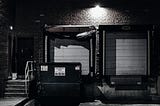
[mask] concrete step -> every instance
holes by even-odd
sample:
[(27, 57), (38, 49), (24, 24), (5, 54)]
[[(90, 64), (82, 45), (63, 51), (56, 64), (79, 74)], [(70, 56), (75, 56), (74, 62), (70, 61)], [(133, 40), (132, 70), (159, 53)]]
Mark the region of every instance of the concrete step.
[(27, 95), (25, 89), (25, 80), (8, 80), (6, 83), (5, 92), (4, 96), (7, 97), (27, 97)]
[(25, 89), (5, 89), (5, 92), (12, 93), (25, 93), (26, 92)]
[(11, 85), (9, 84), (14, 85), (14, 84), (17, 85), (24, 85), (25, 84), (25, 80), (8, 80), (6, 83), (7, 85)]
[(9, 84), (11, 85), (6, 85), (6, 88), (11, 88), (9, 89), (16, 88), (25, 89), (25, 85), (13, 85)]
[(27, 94), (25, 93), (7, 93), (7, 92), (3, 95), (6, 97), (27, 97)]
[(11, 90), (24, 90), (24, 88), (8, 88), (6, 87), (5, 89), (6, 91)]

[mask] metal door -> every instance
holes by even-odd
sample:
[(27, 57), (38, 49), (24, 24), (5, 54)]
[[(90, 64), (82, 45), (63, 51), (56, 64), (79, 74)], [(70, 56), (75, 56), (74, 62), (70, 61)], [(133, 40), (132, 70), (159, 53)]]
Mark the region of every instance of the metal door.
[(19, 78), (24, 78), (25, 68), (26, 62), (33, 59), (33, 47), (34, 49), (33, 42), (33, 38), (18, 38), (17, 41), (17, 74)]

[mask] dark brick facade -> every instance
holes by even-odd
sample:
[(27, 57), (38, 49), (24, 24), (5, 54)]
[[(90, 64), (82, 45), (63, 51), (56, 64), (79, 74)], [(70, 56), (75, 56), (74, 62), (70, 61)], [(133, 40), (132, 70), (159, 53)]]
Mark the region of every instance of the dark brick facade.
[(43, 35), (44, 34), (40, 33), (39, 34), (34, 36), (34, 60), (38, 63), (44, 62), (43, 61), (43, 52), (40, 51), (43, 51)]
[(7, 77), (8, 73), (8, 36), (9, 32), (8, 19), (8, 0), (0, 0), (0, 96), (1, 98), (3, 96), (4, 84), (5, 86), (4, 81)]
[[(35, 34), (35, 43), (34, 47), (36, 52), (35, 52), (34, 56), (37, 61), (41, 61), (43, 56), (42, 47), (43, 40), (41, 39), (42, 37), (42, 31), (41, 29), (43, 24), (62, 25), (66, 25), (70, 24), (75, 25), (75, 24), (86, 25), (109, 25), (130, 24), (156, 24), (160, 23), (160, 15), (157, 15), (158, 11), (158, 6), (154, 3), (150, 2), (149, 0), (140, 2), (141, 1), (129, 2), (124, 2), (120, 3), (114, 2), (113, 3), (109, 2), (100, 2), (100, 4), (104, 7), (102, 11), (99, 12), (105, 13), (100, 17), (94, 17), (91, 12), (93, 7), (94, 7), (95, 3), (94, 1), (86, 0), (55, 0), (33, 0), (35, 1), (29, 0), (16, 0), (16, 11), (15, 26), (15, 30), (18, 32), (23, 32), (24, 36), (26, 36), (24, 32), (39, 33), (37, 37)], [(149, 4), (152, 3), (152, 6)]]
[[(112, 24), (110, 25), (117, 24), (155, 24), (160, 23), (159, 19), (160, 17), (157, 13), (158, 13), (158, 7), (155, 6), (156, 3), (152, 4), (154, 6), (153, 7), (146, 5), (146, 2), (142, 3), (137, 2), (130, 7), (126, 5), (130, 5), (128, 4), (122, 4), (124, 3), (118, 4), (121, 6), (110, 6), (106, 5), (104, 6), (105, 8), (99, 11), (105, 13), (100, 17), (96, 17), (92, 16), (92, 8), (95, 6), (90, 4), (91, 3), (86, 0), (75, 0), (80, 2), (73, 2), (74, 0), (57, 0), (51, 1), (53, 0), (48, 0), (42, 1), (44, 0), (36, 1), (38, 0), (33, 1), (23, 0), (25, 1), (17, 0), (16, 23), (16, 28), (17, 30), (32, 31), (32, 32), (40, 29), (40, 25), (44, 24), (44, 23), (56, 25), (73, 24), (97, 25), (106, 24)], [(93, 3), (91, 4), (96, 4), (92, 1)]]
[[(130, 24), (160, 24), (159, 6), (157, 2), (148, 2), (153, 0), (142, 0), (142, 2), (138, 1), (140, 0), (134, 0), (137, 2), (132, 3), (133, 1), (118, 3), (116, 1), (118, 0), (113, 0), (116, 3), (108, 2), (102, 2), (99, 4), (105, 7), (101, 12), (105, 12), (104, 13), (102, 17), (92, 17), (91, 10), (95, 4), (94, 0), (0, 0), (0, 89), (2, 88), (3, 88), (3, 84), (2, 80), (7, 78), (8, 74), (8, 33), (9, 35), (8, 26), (8, 18), (6, 17), (10, 16), (10, 20), (14, 27), (14, 35), (18, 37), (34, 37), (34, 59), (38, 62), (42, 62), (43, 60), (43, 42), (42, 25), (46, 24), (61, 25), (66, 25), (70, 24), (74, 25), (78, 24), (89, 25), (109, 25)], [(12, 14), (8, 15), (8, 6), (11, 8), (15, 7), (12, 10)], [(8, 1), (12, 1), (12, 5), (8, 5), (7, 6)], [(101, 1), (106, 1), (104, 0), (98, 0)], [(2, 90), (0, 90), (0, 95), (1, 93)], [(108, 1), (112, 1), (112, 0), (108, 0)], [(126, 1), (128, 0), (123, 0)]]

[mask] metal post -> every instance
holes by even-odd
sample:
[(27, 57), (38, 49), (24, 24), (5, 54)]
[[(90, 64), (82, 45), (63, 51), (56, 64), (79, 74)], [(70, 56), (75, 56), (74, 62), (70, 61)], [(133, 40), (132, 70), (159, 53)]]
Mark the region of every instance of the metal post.
[(106, 43), (105, 38), (105, 31), (103, 29), (103, 68), (102, 72), (103, 70), (103, 74), (104, 76), (105, 66), (105, 41)]

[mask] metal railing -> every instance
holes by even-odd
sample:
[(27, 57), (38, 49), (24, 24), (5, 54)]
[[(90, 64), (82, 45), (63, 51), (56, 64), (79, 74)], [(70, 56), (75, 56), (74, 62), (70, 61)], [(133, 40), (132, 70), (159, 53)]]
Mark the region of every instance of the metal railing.
[(33, 72), (33, 61), (28, 61), (26, 62), (25, 71), (25, 91), (28, 96), (29, 81), (31, 80), (31, 72)]

